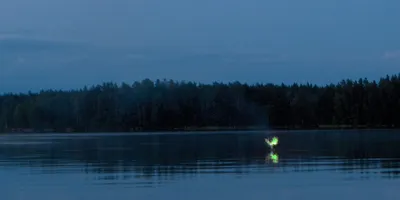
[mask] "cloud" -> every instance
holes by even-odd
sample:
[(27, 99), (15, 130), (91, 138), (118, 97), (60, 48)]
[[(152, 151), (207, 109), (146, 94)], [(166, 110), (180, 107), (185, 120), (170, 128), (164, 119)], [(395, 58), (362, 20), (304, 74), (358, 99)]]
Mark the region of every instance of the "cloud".
[(20, 64), (25, 63), (26, 59), (23, 57), (18, 57), (16, 61), (18, 63), (22, 63)]
[(388, 60), (393, 59), (400, 59), (400, 50), (395, 50), (393, 51), (388, 51), (384, 53), (383, 58), (384, 59)]
[(74, 43), (62, 41), (54, 40), (47, 40), (35, 39), (20, 37), (18, 35), (8, 34), (4, 34), (0, 33), (0, 54), (6, 55), (19, 54), (17, 55), (24, 54), (34, 54), (53, 53), (51, 54), (58, 53), (66, 53), (75, 52), (79, 50), (84, 50), (87, 46), (83, 44)]
[(8, 39), (21, 38), (21, 35), (19, 34), (14, 33), (10, 33), (0, 32), (0, 40)]
[(131, 53), (133, 54), (127, 54), (126, 57), (127, 59), (134, 60), (141, 60), (146, 58), (147, 57), (143, 54), (137, 54)]
[(9, 39), (21, 38), (25, 38), (33, 36), (33, 32), (28, 30), (9, 30), (7, 31), (0, 31), (0, 40)]

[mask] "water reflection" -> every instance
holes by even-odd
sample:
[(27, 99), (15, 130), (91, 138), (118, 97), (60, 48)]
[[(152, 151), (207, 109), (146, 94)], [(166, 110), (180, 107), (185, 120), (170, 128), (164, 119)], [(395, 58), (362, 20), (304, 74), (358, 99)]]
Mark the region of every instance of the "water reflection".
[(266, 161), (267, 163), (271, 162), (275, 164), (277, 164), (279, 161), (279, 157), (278, 153), (274, 152), (275, 151), (270, 151), (268, 155), (266, 157)]
[(210, 134), (197, 134), (177, 135), (173, 134), (155, 135), (117, 135), (97, 135), (73, 136), (57, 135), (38, 137), (2, 137), (0, 144), (0, 171), (20, 169), (23, 173), (32, 175), (71, 174), (85, 175), (90, 184), (129, 185), (135, 187), (153, 187), (185, 179), (191, 179), (199, 176), (216, 175), (228, 175), (243, 176), (259, 174), (274, 174), (328, 172), (335, 172), (349, 174), (353, 174), (355, 179), (372, 178), (383, 178), (392, 179), (399, 178), (400, 166), (400, 151), (397, 144), (400, 140), (399, 136), (390, 132), (317, 132), (289, 133), (280, 135), (280, 145), (272, 151), (264, 144), (264, 133)]

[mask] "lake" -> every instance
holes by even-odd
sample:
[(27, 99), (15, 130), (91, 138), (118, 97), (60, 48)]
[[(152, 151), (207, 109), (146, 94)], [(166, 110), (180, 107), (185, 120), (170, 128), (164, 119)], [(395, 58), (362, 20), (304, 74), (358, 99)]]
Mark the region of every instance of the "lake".
[(276, 200), (287, 199), (325, 200), (348, 199), (400, 199), (398, 189), (400, 185), (400, 131), (392, 130), (366, 131), (293, 131), (276, 133), (281, 142), (272, 153), (264, 142), (267, 132), (172, 133), (114, 134), (46, 134), (0, 135), (0, 189), (1, 200), (71, 200), (80, 199), (84, 200), (161, 199), (203, 200), (218, 199), (272, 199)]

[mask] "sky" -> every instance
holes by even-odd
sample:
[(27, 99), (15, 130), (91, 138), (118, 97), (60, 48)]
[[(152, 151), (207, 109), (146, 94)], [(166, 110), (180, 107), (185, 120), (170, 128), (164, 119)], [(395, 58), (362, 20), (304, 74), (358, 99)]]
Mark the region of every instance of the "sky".
[(362, 78), (377, 79), (388, 74), (400, 73), (400, 0), (336, 0), (332, 1), (308, 0), (167, 0), (0, 0), (0, 92), (23, 92), (48, 88), (63, 89), (78, 88), (107, 81), (122, 82), (132, 82), (146, 78), (157, 79), (187, 80), (207, 83), (215, 81), (228, 81), (278, 83), (308, 82), (318, 84), (334, 83), (347, 78), (355, 79)]

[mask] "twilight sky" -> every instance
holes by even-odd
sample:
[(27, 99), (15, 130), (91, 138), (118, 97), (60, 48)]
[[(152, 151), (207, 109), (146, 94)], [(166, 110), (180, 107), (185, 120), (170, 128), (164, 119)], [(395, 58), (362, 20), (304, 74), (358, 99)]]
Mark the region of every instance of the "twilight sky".
[(359, 78), (366, 77), (372, 79), (400, 72), (400, 0), (336, 0), (332, 1), (308, 0), (127, 0), (0, 0), (0, 92), (14, 92), (52, 88), (72, 88), (81, 87), (86, 84), (96, 84), (104, 81), (131, 82), (145, 78), (162, 78), (206, 82), (217, 81), (266, 82), (279, 83), (308, 82), (323, 84), (339, 81), (344, 78)]

